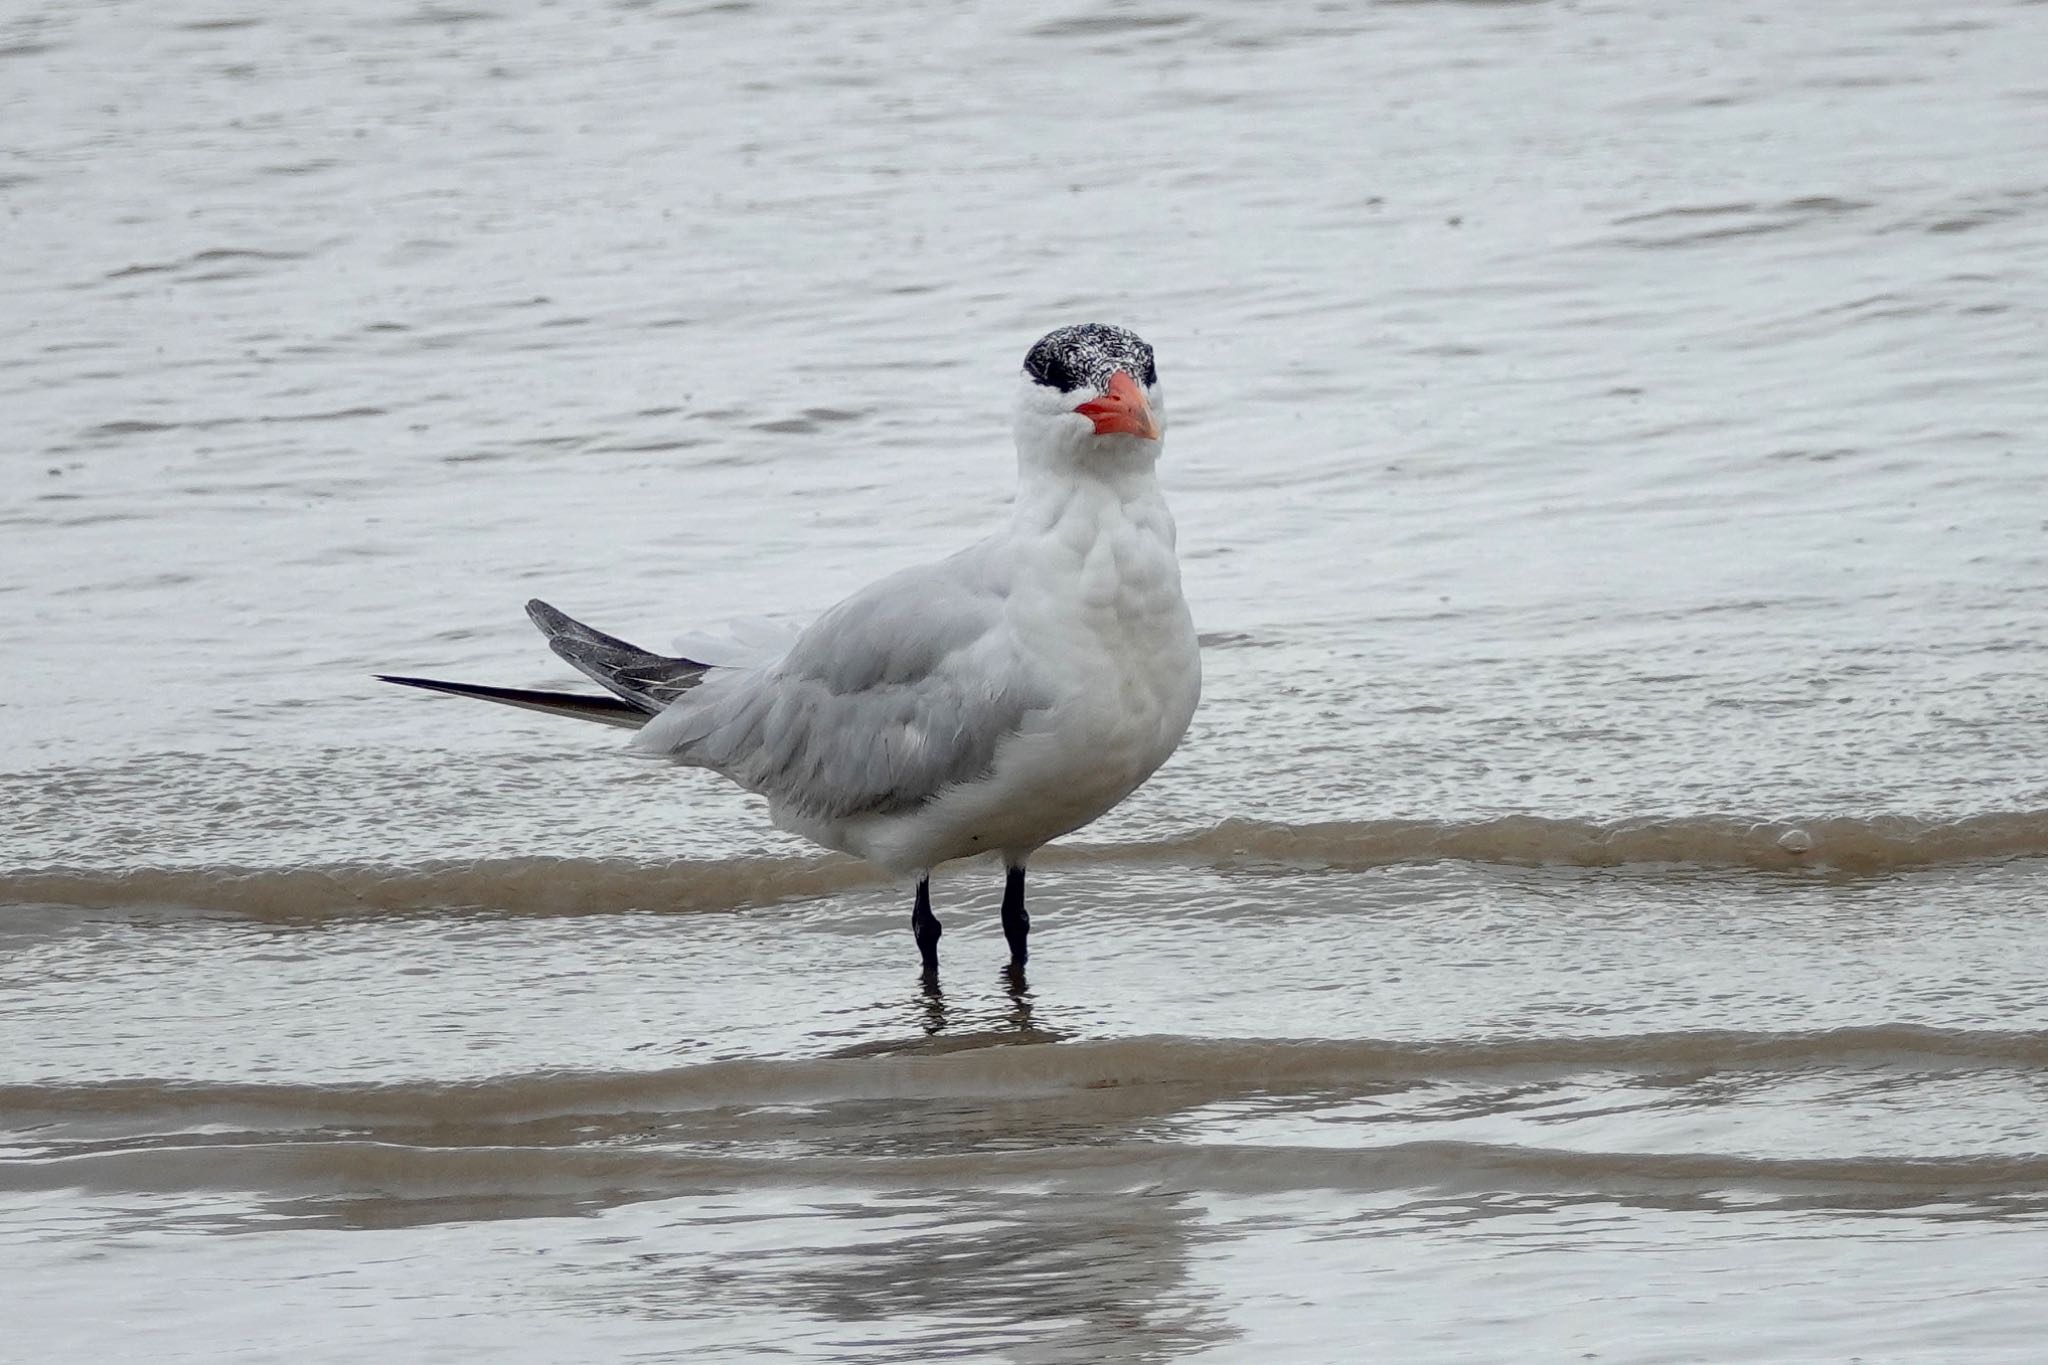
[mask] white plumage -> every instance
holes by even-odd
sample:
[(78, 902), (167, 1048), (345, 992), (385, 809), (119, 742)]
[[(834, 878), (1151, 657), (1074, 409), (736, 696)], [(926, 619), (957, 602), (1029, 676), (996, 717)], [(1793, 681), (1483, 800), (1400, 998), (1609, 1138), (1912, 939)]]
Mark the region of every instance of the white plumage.
[(1049, 334), (1028, 357), (1014, 417), (1020, 483), (1008, 527), (949, 558), (880, 579), (823, 614), (772, 660), (718, 667), (644, 653), (538, 605), (531, 609), (559, 652), (627, 703), (427, 682), (423, 685), (520, 704), (642, 726), (634, 747), (720, 773), (767, 798), (775, 823), (823, 845), (920, 878), (920, 946), (935, 967), (938, 925), (930, 916), (921, 879), (940, 862), (995, 851), (1012, 870), (1005, 920), (1016, 961), (1023, 962), (1022, 866), (1037, 848), (1098, 818), (1135, 790), (1174, 752), (1200, 696), (1199, 652), (1175, 557), (1175, 528), (1155, 476), (1165, 422), (1150, 347), (1130, 332), (1090, 324)]

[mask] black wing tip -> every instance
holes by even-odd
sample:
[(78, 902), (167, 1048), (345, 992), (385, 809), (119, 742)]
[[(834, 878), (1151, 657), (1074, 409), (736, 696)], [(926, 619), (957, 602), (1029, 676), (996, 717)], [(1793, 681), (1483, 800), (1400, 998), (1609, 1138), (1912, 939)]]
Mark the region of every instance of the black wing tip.
[(375, 680), (394, 684), (438, 690), (447, 688), (454, 685), (435, 680), (403, 675), (372, 674)]
[(637, 728), (649, 719), (650, 711), (613, 696), (557, 692), (455, 682), (399, 675), (376, 674), (376, 680), (414, 687), (441, 694), (492, 701), (520, 708)]
[(497, 699), (528, 694), (522, 690), (403, 675), (374, 674), (375, 680), (456, 696)]

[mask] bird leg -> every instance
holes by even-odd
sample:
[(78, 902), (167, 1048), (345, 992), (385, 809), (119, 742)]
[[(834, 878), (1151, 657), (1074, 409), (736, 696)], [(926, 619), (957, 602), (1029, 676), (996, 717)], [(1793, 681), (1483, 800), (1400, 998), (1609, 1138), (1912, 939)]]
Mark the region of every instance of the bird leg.
[(1029, 960), (1027, 943), (1031, 922), (1025, 907), (1025, 869), (1021, 866), (1008, 867), (1001, 915), (1003, 929), (1011, 951), (1012, 966), (1021, 967)]
[(929, 879), (921, 878), (917, 886), (911, 923), (916, 941), (922, 958), (924, 972), (929, 975), (938, 972), (938, 944), (942, 931), (942, 925), (931, 909), (929, 891)]

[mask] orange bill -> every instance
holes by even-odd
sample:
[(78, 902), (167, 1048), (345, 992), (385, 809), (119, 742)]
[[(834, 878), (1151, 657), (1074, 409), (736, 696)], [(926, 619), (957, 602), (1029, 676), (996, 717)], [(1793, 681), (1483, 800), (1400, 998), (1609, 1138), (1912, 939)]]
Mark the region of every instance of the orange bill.
[(1159, 430), (1143, 390), (1127, 372), (1118, 369), (1110, 378), (1106, 395), (1078, 405), (1074, 411), (1093, 420), (1095, 435), (1124, 434), (1155, 440), (1159, 438)]

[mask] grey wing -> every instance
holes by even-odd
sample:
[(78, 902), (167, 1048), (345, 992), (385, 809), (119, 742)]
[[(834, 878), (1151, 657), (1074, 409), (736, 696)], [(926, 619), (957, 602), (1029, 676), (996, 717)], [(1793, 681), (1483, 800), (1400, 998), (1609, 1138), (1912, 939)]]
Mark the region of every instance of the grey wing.
[(970, 781), (988, 771), (998, 746), (1047, 700), (1011, 646), (993, 567), (969, 554), (884, 579), (831, 610), (804, 632), (780, 662), (762, 670), (719, 670), (653, 720), (635, 741), (636, 746), (716, 770), (806, 817), (828, 819), (912, 809), (954, 784)]

